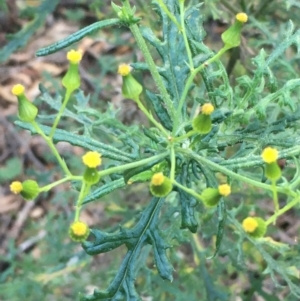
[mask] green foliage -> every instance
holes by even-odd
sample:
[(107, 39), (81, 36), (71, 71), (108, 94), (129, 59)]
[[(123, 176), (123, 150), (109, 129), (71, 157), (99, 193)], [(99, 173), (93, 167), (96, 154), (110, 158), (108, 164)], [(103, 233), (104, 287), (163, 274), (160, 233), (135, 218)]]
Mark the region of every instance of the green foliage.
[[(160, 37), (150, 28), (137, 25), (138, 19), (128, 1), (124, 0), (122, 6), (112, 5), (119, 18), (100, 21), (85, 28), (65, 39), (38, 51), (36, 55), (46, 55), (66, 47), (94, 31), (108, 26), (121, 24), (129, 28), (145, 58), (145, 62), (135, 62), (130, 65), (141, 72), (149, 71), (154, 81), (144, 87), (145, 99), (150, 103), (150, 112), (137, 96), (133, 99), (152, 124), (151, 128), (124, 125), (117, 118), (117, 112), (110, 107), (103, 113), (87, 106), (89, 99), (79, 92), (74, 95), (78, 105), (65, 109), (67, 97), (58, 96), (54, 97), (41, 85), (42, 100), (58, 111), (57, 115), (39, 117), (37, 121), (27, 123), (16, 121), (17, 125), (33, 134), (40, 134), (48, 144), (64, 172), (66, 178), (41, 188), (42, 193), (63, 182), (72, 181), (74, 190), (80, 190), (75, 211), (75, 222), (79, 219), (82, 206), (97, 200), (120, 188), (149, 181), (154, 173), (161, 172), (169, 177), (172, 184), (172, 192), (165, 198), (152, 197), (151, 202), (143, 190), (138, 196), (141, 204), (131, 211), (126, 204), (121, 225), (104, 230), (91, 229), (91, 238), (81, 245), (88, 255), (107, 253), (119, 248), (126, 249), (123, 261), (113, 275), (109, 274), (106, 288), (96, 289), (92, 295), (80, 295), (81, 301), (116, 300), (138, 301), (144, 293), (158, 300), (182, 300), (188, 296), (189, 300), (228, 300), (230, 294), (234, 294), (233, 289), (221, 285), (235, 273), (246, 277), (251, 286), (249, 295), (242, 300), (250, 300), (255, 293), (267, 300), (274, 300), (273, 293), (288, 289), (288, 300), (296, 300), (300, 298), (299, 277), (299, 246), (278, 242), (268, 237), (253, 239), (242, 226), (243, 219), (254, 214), (264, 219), (270, 235), (276, 230), (275, 221), (293, 207), (298, 215), (300, 177), (299, 103), (298, 99), (300, 79), (278, 77), (277, 63), (284, 58), (288, 49), (296, 58), (299, 52), (299, 30), (295, 31), (292, 20), (284, 24), (284, 34), (275, 38), (267, 31), (273, 46), (271, 51), (260, 49), (252, 60), (251, 72), (231, 79), (221, 60), (227, 52), (226, 46), (215, 53), (204, 43), (205, 32), (202, 25), (203, 6), (191, 4), (184, 8), (184, 1), (170, 0), (153, 1), (152, 6), (160, 21), (162, 31)], [(100, 182), (92, 187), (86, 183), (81, 175), (75, 176), (56, 150), (55, 144), (62, 141), (93, 151), (100, 152), (105, 160), (99, 172)], [(283, 171), (279, 181), (268, 181), (265, 175), (265, 163), (261, 155), (263, 149), (268, 146), (278, 149), (279, 159), (285, 159), (291, 172)], [(221, 183), (227, 183), (232, 187), (233, 196), (221, 198), (214, 208), (204, 208), (201, 193), (206, 187), (215, 190)], [(199, 134), (192, 129), (193, 122), (203, 104), (210, 102), (215, 110), (210, 116), (213, 128), (206, 134)], [(76, 121), (79, 125), (75, 133), (55, 128), (62, 116)], [(269, 275), (275, 286), (271, 295), (261, 287)], [(273, 199), (274, 207), (268, 213), (258, 201), (263, 197), (267, 201)], [(182, 244), (189, 245), (191, 255), (179, 256), (177, 251)], [(149, 50), (146, 41), (156, 50), (160, 59), (156, 62)], [(252, 16), (249, 24), (259, 24), (263, 30), (265, 26)], [(214, 17), (218, 16), (215, 7), (217, 0), (210, 3)], [(56, 119), (52, 127), (43, 125), (43, 121)], [(162, 279), (171, 281), (175, 279), (172, 284), (158, 280), (157, 272)], [(298, 73), (291, 67), (289, 74), (294, 76)], [(249, 270), (253, 261), (256, 265), (256, 270)], [(191, 283), (182, 284), (186, 276)], [(188, 269), (193, 269), (194, 274), (189, 275)], [(287, 63), (280, 66), (287, 69)], [(179, 271), (174, 278), (174, 271)]]
[(0, 181), (10, 181), (14, 179), (20, 175), (22, 171), (22, 163), (20, 159), (18, 158), (12, 158), (6, 162), (6, 165), (0, 168)]
[(0, 50), (0, 61), (2, 62), (6, 60), (13, 52), (26, 45), (29, 40), (32, 36), (45, 22), (46, 17), (55, 10), (56, 6), (61, 2), (57, 0), (52, 1), (48, 1), (44, 0), (40, 6), (36, 8), (35, 16), (33, 20), (25, 26), (18, 32), (11, 36), (11, 41), (5, 46)]

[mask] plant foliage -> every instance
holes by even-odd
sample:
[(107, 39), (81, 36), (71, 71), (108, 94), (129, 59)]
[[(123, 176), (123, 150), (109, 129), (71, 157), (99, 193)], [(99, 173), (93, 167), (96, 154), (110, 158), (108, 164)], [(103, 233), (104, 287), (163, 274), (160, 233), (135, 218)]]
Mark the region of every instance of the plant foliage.
[[(116, 113), (110, 107), (104, 114), (85, 106), (88, 102), (79, 91), (75, 96), (85, 104), (74, 107), (75, 112), (60, 109), (66, 105), (61, 97), (54, 99), (41, 85), (42, 99), (60, 112), (56, 115), (74, 119), (79, 123), (85, 135), (43, 125), (42, 121), (47, 120), (47, 116), (41, 116), (33, 123), (15, 122), (22, 128), (43, 136), (52, 150), (57, 142), (64, 141), (91, 151), (99, 152), (106, 160), (99, 174), (100, 182), (92, 187), (85, 183), (84, 176), (74, 176), (57, 153), (56, 155), (66, 175), (66, 180), (83, 182), (80, 189), (74, 183), (74, 188), (80, 190), (75, 215), (77, 219), (82, 206), (99, 199), (115, 190), (140, 182), (149, 182), (154, 174), (162, 173), (169, 178), (173, 185), (171, 195), (159, 198), (154, 196), (140, 213), (131, 215), (134, 221), (132, 227), (120, 226), (119, 230), (107, 231), (92, 229), (90, 239), (81, 244), (87, 254), (92, 255), (109, 252), (122, 246), (127, 249), (122, 263), (112, 278), (108, 287), (97, 290), (91, 295), (80, 295), (81, 301), (114, 300), (141, 301), (141, 293), (135, 284), (141, 273), (155, 274), (146, 264), (152, 259), (161, 278), (172, 282), (174, 270), (173, 266), (180, 265), (175, 259), (175, 245), (190, 241), (193, 254), (195, 271), (202, 277), (203, 291), (196, 291), (191, 300), (202, 298), (209, 300), (228, 300), (228, 295), (214, 282), (214, 276), (224, 272), (226, 266), (231, 265), (237, 270), (252, 275), (247, 269), (246, 254), (252, 261), (256, 259), (244, 250), (248, 247), (255, 249), (261, 259), (259, 266), (260, 278), (255, 280), (255, 291), (267, 300), (274, 298), (262, 289), (263, 278), (269, 274), (278, 291), (282, 286), (288, 287), (290, 300), (295, 300), (300, 297), (299, 278), (295, 270), (299, 269), (299, 247), (276, 241), (269, 237), (254, 238), (242, 223), (243, 219), (252, 214), (254, 206), (243, 195), (243, 190), (255, 195), (267, 190), (268, 198), (274, 201), (274, 211), (270, 216), (257, 205), (255, 214), (262, 217), (269, 229), (276, 228), (273, 223), (288, 210), (299, 206), (300, 165), (299, 110), (298, 98), (300, 78), (292, 78), (282, 81), (277, 79), (276, 64), (292, 46), (295, 54), (299, 54), (299, 30), (295, 30), (291, 20), (285, 26), (285, 35), (270, 52), (262, 48), (252, 60), (251, 72), (231, 80), (220, 58), (229, 48), (225, 45), (217, 54), (204, 44), (205, 32), (202, 24), (203, 8), (201, 4), (186, 6), (183, 0), (157, 0), (152, 3), (153, 12), (160, 18), (161, 34), (154, 33), (151, 28), (142, 26), (142, 21), (134, 15), (135, 9), (131, 8), (128, 1), (122, 1), (122, 6), (111, 5), (119, 18), (100, 21), (55, 44), (38, 51), (36, 55), (46, 55), (68, 46), (95, 30), (112, 25), (128, 26), (145, 58), (145, 62), (135, 62), (131, 64), (134, 70), (151, 74), (155, 85), (149, 84), (145, 87), (143, 96), (150, 104), (152, 112), (148, 111), (138, 97), (131, 97), (152, 123), (151, 127), (126, 126), (116, 119)], [(292, 173), (283, 170), (279, 181), (273, 181), (265, 171), (269, 164), (260, 154), (269, 146), (278, 151), (278, 159), (284, 159)], [(211, 129), (205, 135), (193, 128), (193, 121), (197, 116), (206, 114), (198, 109), (208, 102), (215, 108), (213, 113), (201, 120), (210, 120)], [(208, 192), (214, 192), (215, 207), (206, 208)], [(218, 190), (225, 182), (233, 191), (233, 197)], [(146, 42), (158, 52), (159, 60), (155, 64)], [(98, 131), (106, 132), (107, 142), (98, 140)], [(205, 247), (205, 240), (211, 241), (212, 236), (215, 242), (212, 248)], [(151, 294), (150, 287), (159, 285), (149, 281), (147, 293)], [(189, 294), (188, 288), (185, 288), (180, 300)], [(205, 267), (204, 260), (210, 260), (210, 268)], [(219, 262), (219, 257), (227, 258), (225, 263)], [(47, 186), (40, 191), (49, 191)], [(140, 199), (148, 199), (143, 194)]]

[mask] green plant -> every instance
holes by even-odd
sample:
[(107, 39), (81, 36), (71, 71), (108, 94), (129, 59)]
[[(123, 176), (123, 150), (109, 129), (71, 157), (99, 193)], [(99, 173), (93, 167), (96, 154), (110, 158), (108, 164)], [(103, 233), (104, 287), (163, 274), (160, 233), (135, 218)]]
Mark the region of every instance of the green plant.
[[(217, 255), (228, 258), (227, 262), (211, 268), (217, 274), (230, 264), (246, 273), (245, 262), (247, 242), (253, 245), (263, 259), (258, 270), (270, 275), (277, 285), (283, 281), (290, 291), (289, 299), (300, 298), (300, 289), (296, 281), (298, 275), (294, 272), (299, 266), (299, 247), (282, 244), (264, 236), (267, 228), (274, 228), (277, 219), (291, 209), (299, 205), (300, 197), (298, 189), (300, 183), (299, 108), (295, 92), (299, 90), (300, 79), (290, 79), (279, 85), (271, 67), (291, 45), (299, 49), (299, 31), (294, 32), (292, 22), (288, 23), (286, 36), (268, 56), (262, 48), (253, 61), (255, 68), (252, 78), (247, 74), (236, 79), (237, 85), (232, 84), (220, 59), (229, 50), (240, 45), (242, 25), (248, 19), (246, 14), (238, 14), (234, 24), (221, 35), (224, 45), (216, 54), (203, 43), (204, 35), (199, 11), (200, 5), (185, 6), (185, 0), (159, 0), (152, 3), (161, 20), (163, 36), (159, 39), (149, 28), (138, 25), (140, 21), (127, 0), (123, 0), (121, 6), (111, 3), (118, 18), (100, 21), (85, 28), (66, 39), (37, 52), (38, 56), (55, 52), (70, 45), (96, 30), (113, 25), (126, 26), (130, 29), (146, 61), (131, 63), (132, 69), (150, 73), (158, 91), (141, 85), (134, 77), (128, 65), (122, 66), (119, 71), (123, 78), (123, 95), (133, 100), (150, 121), (151, 127), (125, 126), (115, 118), (106, 118), (105, 113), (96, 113), (91, 109), (86, 109), (84, 114), (77, 114), (75, 119), (82, 124), (84, 135), (80, 135), (56, 128), (71, 97), (79, 98), (83, 95), (75, 92), (81, 86), (78, 65), (82, 55), (74, 50), (69, 52), (70, 67), (62, 82), (66, 90), (62, 103), (52, 127), (43, 126), (36, 118), (37, 110), (26, 98), (22, 87), (16, 85), (13, 90), (19, 101), (19, 116), (22, 121), (16, 121), (17, 125), (43, 137), (58, 161), (65, 175), (62, 179), (40, 188), (35, 181), (23, 183), (15, 182), (10, 186), (13, 192), (22, 194), (27, 198), (33, 198), (39, 193), (46, 192), (55, 186), (72, 180), (73, 188), (79, 190), (74, 219), (69, 235), (76, 241), (82, 241), (83, 248), (90, 255), (107, 252), (124, 245), (127, 251), (119, 268), (108, 287), (89, 296), (81, 295), (81, 300), (140, 300), (141, 291), (136, 290), (135, 281), (140, 271), (155, 278), (154, 271), (148, 266), (154, 262), (160, 276), (167, 280), (173, 281), (172, 245), (190, 241), (193, 250), (195, 266), (202, 277), (204, 292), (184, 290), (193, 301), (202, 296), (210, 300), (227, 300), (228, 295), (215, 284), (204, 263), (206, 258), (218, 260)], [(89, 230), (80, 219), (80, 213), (83, 206), (125, 186), (150, 181), (150, 190), (154, 196), (140, 215), (133, 216), (135, 223), (132, 227), (122, 227), (112, 232), (91, 229), (90, 240), (86, 240)], [(86, 169), (82, 175), (74, 175), (55, 147), (55, 142), (64, 141), (90, 150), (82, 159)], [(272, 215), (265, 220), (266, 214), (257, 203), (255, 213), (261, 217), (249, 217), (254, 205), (247, 202), (235, 202), (234, 195), (247, 188), (250, 192), (251, 187), (268, 192), (274, 203)], [(105, 126), (109, 131), (110, 139), (115, 141), (113, 146), (95, 139), (93, 132)], [(216, 237), (214, 251), (205, 247), (197, 235), (188, 232), (197, 233), (199, 223), (202, 227), (199, 231), (206, 238)], [(145, 293), (151, 295), (151, 286), (158, 287), (160, 282), (145, 277), (139, 285)], [(277, 159), (286, 159), (293, 170), (292, 176), (279, 168)], [(147, 45), (146, 41), (156, 49), (161, 59), (161, 65), (156, 65)], [(266, 299), (272, 297), (258, 287), (263, 283), (261, 277), (255, 285), (255, 290)], [(152, 248), (153, 260), (149, 263), (141, 250), (148, 255), (150, 251), (149, 244)], [(42, 87), (42, 96), (51, 100), (51, 95)], [(142, 102), (147, 98), (152, 105), (150, 110)], [(102, 163), (102, 158), (106, 158), (101, 171), (96, 168)], [(179, 294), (173, 286), (169, 293), (174, 295)], [(280, 203), (279, 196), (284, 199), (284, 205)], [(199, 85), (199, 75), (202, 81)]]

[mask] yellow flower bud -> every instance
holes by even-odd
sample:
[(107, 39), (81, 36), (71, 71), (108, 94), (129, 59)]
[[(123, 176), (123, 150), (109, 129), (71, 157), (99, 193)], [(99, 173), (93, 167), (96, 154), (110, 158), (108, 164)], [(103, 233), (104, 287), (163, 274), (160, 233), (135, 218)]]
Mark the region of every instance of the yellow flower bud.
[(223, 185), (219, 185), (218, 188), (219, 194), (226, 197), (229, 195), (230, 195), (231, 191), (231, 187), (227, 184), (221, 184)]
[(101, 154), (95, 151), (88, 151), (82, 158), (83, 164), (90, 168), (95, 168), (101, 165), (102, 161), (101, 156)]
[(268, 147), (264, 149), (261, 156), (262, 156), (263, 161), (267, 163), (272, 163), (277, 161), (278, 157), (278, 153), (277, 149), (270, 147)]
[(23, 93), (24, 95), (25, 87), (23, 85), (19, 84), (13, 86), (11, 91), (13, 95), (18, 96), (22, 95)]
[(214, 111), (214, 106), (210, 103), (206, 103), (202, 106), (201, 110), (202, 114), (209, 115)]
[(15, 193), (13, 194), (18, 194), (22, 191), (23, 187), (22, 183), (18, 181), (15, 181), (11, 183), (10, 188), (11, 192)]
[(241, 39), (241, 32), (243, 24), (247, 21), (248, 17), (245, 13), (238, 13), (236, 16), (236, 20), (234, 24), (227, 29), (221, 36), (223, 43), (224, 41), (224, 46), (227, 50), (240, 45)]
[(165, 177), (162, 172), (158, 172), (160, 173), (157, 173), (153, 175), (151, 180), (151, 184), (157, 186), (161, 185), (164, 181)]
[(257, 228), (258, 227), (258, 223), (256, 219), (252, 217), (247, 217), (247, 218), (243, 220), (242, 225), (242, 226), (245, 231), (245, 232), (250, 233), (254, 232)]
[(143, 88), (139, 82), (133, 77), (131, 73), (131, 69), (130, 65), (126, 64), (121, 64), (118, 69), (118, 73), (122, 76), (123, 81), (122, 88), (122, 95), (126, 98), (134, 100), (139, 97), (143, 90)]
[(172, 184), (169, 178), (165, 177), (162, 172), (161, 172), (154, 174), (152, 177), (150, 185), (150, 190), (152, 194), (153, 195), (159, 197), (163, 197), (168, 195), (172, 190)]
[(243, 12), (236, 14), (236, 20), (242, 23), (246, 23), (248, 20), (248, 15), (245, 13), (241, 13)]
[(120, 64), (118, 68), (118, 73), (122, 76), (127, 76), (129, 73), (130, 75), (131, 69), (130, 65), (126, 64)]
[(89, 235), (90, 231), (86, 223), (79, 221), (72, 223), (69, 229), (69, 235), (72, 240), (77, 242), (81, 242), (86, 240)]
[(77, 51), (72, 49), (73, 50), (70, 50), (67, 54), (67, 59), (71, 62), (69, 63), (78, 64), (82, 59), (82, 53), (81, 51)]
[(258, 217), (247, 217), (247, 218), (243, 220), (242, 225), (243, 229), (248, 233), (248, 235), (254, 238), (260, 238), (264, 236), (266, 232), (267, 228), (267, 226), (265, 222), (262, 218)]
[(28, 100), (24, 93), (25, 89), (23, 85), (19, 84), (15, 85), (14, 85), (11, 91), (13, 95), (17, 96), (18, 100), (18, 115), (19, 119), (26, 122), (30, 122), (34, 121), (38, 113), (38, 111), (37, 107)]

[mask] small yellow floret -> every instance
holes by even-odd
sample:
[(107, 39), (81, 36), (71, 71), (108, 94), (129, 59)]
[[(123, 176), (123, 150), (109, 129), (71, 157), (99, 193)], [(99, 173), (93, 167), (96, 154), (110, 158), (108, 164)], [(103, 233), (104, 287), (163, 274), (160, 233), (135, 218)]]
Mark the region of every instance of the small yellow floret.
[(236, 20), (240, 21), (240, 22), (244, 23), (248, 21), (248, 15), (245, 13), (238, 13), (236, 16)]
[(23, 186), (21, 182), (17, 181), (15, 181), (11, 183), (10, 188), (11, 192), (15, 193), (13, 194), (17, 194), (19, 193), (23, 190)]
[(25, 89), (23, 85), (19, 84), (13, 86), (11, 91), (13, 95), (18, 96), (22, 95), (23, 94), (24, 94)]
[(162, 172), (158, 173), (157, 173), (152, 176), (151, 183), (152, 185), (157, 186), (162, 185), (162, 182), (163, 184), (165, 178)]
[(243, 220), (242, 225), (243, 229), (248, 233), (252, 233), (256, 230), (258, 226), (258, 222), (252, 217), (247, 217), (247, 218)]
[(271, 163), (276, 162), (276, 161), (278, 158), (278, 153), (277, 149), (269, 147), (268, 147), (264, 149), (261, 156), (262, 156), (263, 161), (267, 163)]
[(84, 236), (88, 231), (88, 226), (83, 222), (77, 221), (79, 222), (74, 222), (71, 226), (71, 230), (74, 235), (80, 236)]
[(223, 196), (227, 196), (230, 195), (231, 191), (231, 187), (227, 184), (221, 184), (223, 185), (219, 185), (218, 188), (219, 194)]
[(78, 64), (81, 61), (82, 57), (82, 53), (81, 51), (71, 50), (67, 53), (67, 58), (70, 62), (74, 64)]
[(210, 115), (214, 110), (214, 106), (210, 103), (207, 103), (203, 105), (201, 110), (202, 114), (206, 115)]
[(130, 65), (126, 64), (123, 64), (119, 65), (118, 69), (118, 73), (122, 76), (126, 76), (131, 72), (131, 68)]
[(86, 153), (82, 158), (83, 163), (90, 168), (94, 168), (102, 164), (101, 154), (97, 152), (90, 151)]

